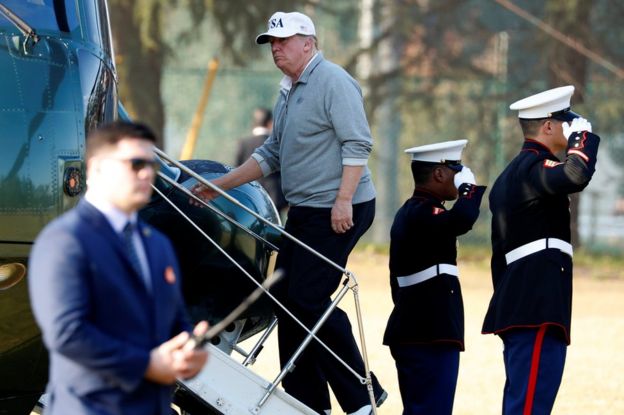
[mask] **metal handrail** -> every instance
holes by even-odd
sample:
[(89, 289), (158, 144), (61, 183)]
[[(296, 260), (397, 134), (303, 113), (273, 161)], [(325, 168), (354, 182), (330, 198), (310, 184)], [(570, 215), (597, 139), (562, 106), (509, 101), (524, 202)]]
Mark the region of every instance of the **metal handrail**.
[[(161, 191), (152, 184), (153, 189), (166, 201), (185, 219), (197, 230), (219, 251), (234, 265), (257, 286), (259, 287), (262, 285), (247, 271), (216, 242), (208, 235), (187, 215)], [(270, 298), (281, 308), (310, 335), (321, 345), (358, 378), (363, 383), (363, 378), (352, 369), (321, 340), (317, 337), (314, 332), (309, 329), (298, 319), (268, 291), (265, 291), (266, 295)], [(206, 202), (201, 199), (197, 198), (197, 201), (206, 204)]]
[[(272, 250), (279, 252), (279, 248), (275, 245), (261, 236), (254, 232), (231, 217), (224, 212), (209, 204), (204, 205), (214, 213), (222, 217), (232, 224), (248, 234), (254, 238), (262, 242), (266, 245)], [(190, 197), (194, 197), (195, 196), (190, 190), (183, 186), (182, 186), (174, 180), (162, 172), (158, 172), (159, 177), (164, 180), (168, 183), (184, 193)]]
[[(291, 370), (295, 361), (313, 338), (363, 384), (367, 386), (373, 414), (377, 415), (376, 404), (373, 391), (371, 374), (369, 366), (358, 292), (358, 284), (355, 274), (326, 257), (286, 231), (247, 207), (231, 196), (226, 192), (183, 164), (169, 156), (161, 150), (154, 146), (154, 151), (158, 156), (179, 168), (205, 186), (210, 188), (238, 207), (242, 209), (273, 229), (338, 270), (347, 278), (343, 284), (342, 288), (311, 330), (297, 318), (268, 291), (264, 292), (274, 302), (302, 328), (307, 334), (303, 341), (291, 358), (268, 388), (265, 394), (258, 403), (254, 411), (257, 413), (286, 374)], [(353, 291), (362, 355), (366, 376), (362, 377), (322, 341), (315, 335), (322, 325), (343, 298), (349, 288)], [(155, 190), (165, 200), (208, 240), (257, 286), (261, 285), (221, 247), (200, 228), (185, 214), (161, 191), (152, 185)], [(169, 180), (169, 183), (203, 205), (210, 208), (214, 212), (219, 210), (191, 192), (185, 187), (176, 182)]]

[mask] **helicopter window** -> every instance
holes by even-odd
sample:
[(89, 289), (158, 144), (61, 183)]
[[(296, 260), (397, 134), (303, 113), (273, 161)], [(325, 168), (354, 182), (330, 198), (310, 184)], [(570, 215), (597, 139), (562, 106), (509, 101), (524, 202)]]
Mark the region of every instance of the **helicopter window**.
[[(35, 30), (70, 32), (78, 27), (75, 0), (3, 0), (3, 4)], [(11, 24), (4, 15), (0, 13), (0, 26), (8, 26)]]
[(116, 87), (113, 74), (98, 57), (85, 50), (78, 50), (78, 58), (80, 69), (80, 77), (83, 94), (83, 103), (86, 117), (85, 124), (86, 133), (100, 124), (104, 122), (108, 122), (113, 120), (117, 112), (117, 104)]

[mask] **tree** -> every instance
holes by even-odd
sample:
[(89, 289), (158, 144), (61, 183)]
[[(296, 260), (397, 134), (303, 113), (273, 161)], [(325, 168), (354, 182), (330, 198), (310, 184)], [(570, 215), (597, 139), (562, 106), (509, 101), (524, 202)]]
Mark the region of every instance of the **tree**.
[[(549, 85), (553, 87), (562, 85), (571, 84), (575, 86), (576, 92), (573, 97), (573, 104), (581, 104), (586, 94), (586, 87), (588, 63), (587, 58), (572, 48), (563, 46), (557, 40), (545, 35), (543, 39), (544, 45), (543, 50), (548, 59), (548, 71)], [(553, 27), (563, 33), (573, 33), (577, 39), (589, 39), (590, 15), (593, 3), (580, 0), (562, 2), (555, 0), (549, 0), (546, 4), (546, 21)], [(578, 225), (580, 193), (570, 195), (571, 234), (572, 244), (580, 247), (580, 239)]]
[(125, 107), (132, 116), (151, 126), (157, 134), (158, 139), (157, 146), (163, 148), (164, 113), (160, 90), (160, 83), (165, 53), (165, 47), (162, 41), (162, 11), (165, 6), (162, 2), (156, 1), (152, 2), (120, 0), (113, 0), (109, 2), (110, 8), (110, 17), (114, 39), (119, 81), (119, 95)]
[(166, 58), (172, 54), (172, 49), (164, 41), (164, 32), (169, 26), (167, 18), (173, 7), (188, 7), (190, 18), (189, 27), (184, 29), (178, 39), (182, 44), (191, 40), (194, 31), (202, 20), (210, 13), (221, 35), (223, 54), (233, 60), (234, 64), (242, 65), (249, 59), (244, 56), (255, 56), (258, 52), (252, 43), (241, 41), (245, 39), (252, 39), (266, 23), (267, 15), (270, 11), (303, 6), (314, 2), (302, 1), (268, 0), (261, 2), (250, 2), (243, 0), (213, 1), (206, 0), (109, 0), (109, 7), (118, 71), (120, 97), (130, 115), (145, 122), (155, 130), (161, 141), (157, 145), (163, 147), (164, 108), (161, 96), (161, 80)]

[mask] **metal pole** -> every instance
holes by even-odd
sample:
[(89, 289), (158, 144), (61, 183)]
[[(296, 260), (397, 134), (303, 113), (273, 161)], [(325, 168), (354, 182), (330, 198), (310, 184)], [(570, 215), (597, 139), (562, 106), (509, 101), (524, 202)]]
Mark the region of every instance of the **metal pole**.
[[(283, 379), (285, 375), (293, 369), (296, 360), (307, 346), (334, 309), (350, 288), (345, 280), (345, 282), (335, 298), (328, 308), (314, 326), (290, 359), (282, 369), (276, 378), (270, 385), (267, 391), (257, 404), (256, 411), (257, 412), (267, 400), (270, 395), (277, 386)], [(346, 367), (362, 381), (363, 379), (360, 375), (347, 365)]]
[[(199, 199), (200, 202), (214, 213), (224, 218), (230, 223), (248, 234), (254, 238), (264, 243), (271, 250), (279, 252), (279, 248), (261, 236), (257, 234), (250, 229), (236, 221), (236, 220), (225, 213), (205, 202)], [(181, 186), (176, 182), (165, 174), (161, 172), (158, 172), (159, 177), (167, 182), (190, 197), (196, 197), (190, 190), (183, 186)]]
[(353, 288), (355, 308), (356, 310), (356, 316), (357, 320), (363, 359), (366, 376), (366, 383), (367, 389), (371, 403), (372, 411), (373, 415), (377, 414), (376, 404), (372, 382), (372, 378), (369, 366), (367, 354), (367, 350), (365, 340), (365, 336), (363, 328), (363, 324), (361, 308), (359, 300), (359, 287), (356, 282), (356, 284)]
[[(154, 150), (157, 155), (163, 158), (182, 170), (197, 180), (204, 185), (214, 190), (236, 206), (242, 209), (256, 218), (265, 224), (271, 227), (298, 245), (314, 255), (320, 258), (337, 269), (341, 271), (342, 274), (346, 274), (347, 270), (326, 257), (291, 235), (282, 228), (274, 224), (244, 205), (220, 188), (204, 178), (178, 161), (173, 159), (155, 146)], [(196, 200), (205, 203), (200, 199), (195, 196)]]
[(219, 59), (215, 57), (210, 60), (208, 67), (208, 71), (205, 80), (200, 101), (193, 117), (190, 128), (185, 141), (183, 148), (181, 152), (180, 159), (188, 159), (192, 158), (200, 128), (203, 121), (203, 116), (208, 100), (209, 95), (219, 66)]
[[(175, 160), (159, 149), (154, 147), (155, 153), (176, 166), (203, 184), (214, 190), (229, 201), (288, 238), (295, 243), (342, 272), (347, 279), (330, 305), (312, 329), (311, 331), (268, 291), (266, 293), (279, 307), (308, 333), (303, 342), (271, 385), (254, 410), (256, 414), (289, 370), (292, 370), (295, 361), (313, 338), (363, 384), (366, 384), (371, 401), (373, 414), (377, 414), (372, 384), (372, 380), (369, 368), (359, 301), (357, 280), (354, 274), (334, 262), (291, 235), (282, 228), (274, 224), (245, 206), (220, 188), (192, 170)], [(355, 371), (320, 339), (315, 335), (346, 294), (349, 289), (354, 290), (354, 298), (366, 377), (363, 377)], [(202, 230), (169, 199), (153, 185), (152, 187), (175, 209), (184, 217), (206, 238), (236, 266), (259, 287), (261, 285), (248, 273), (228, 254)], [(206, 202), (189, 192), (194, 199), (207, 206)], [(176, 183), (177, 188), (183, 187)], [(349, 282), (353, 283), (350, 287)]]
[[(224, 249), (211, 238), (165, 195), (154, 185), (151, 187), (166, 201), (201, 234), (238, 269), (257, 286), (261, 286), (261, 284), (248, 273), (241, 265), (236, 262), (232, 256), (227, 253)], [(301, 327), (306, 332), (312, 335), (317, 342), (340, 363), (347, 369), (356, 374), (358, 378), (363, 383), (364, 378), (358, 375), (341, 358), (313, 333), (299, 320), (280, 302), (268, 291), (264, 293)]]
[(243, 366), (247, 366), (254, 363), (258, 355), (262, 349), (265, 342), (268, 338), (277, 325), (278, 322), (276, 317), (273, 318), (270, 324), (264, 332), (258, 342), (254, 346), (248, 354), (248, 355), (243, 362)]

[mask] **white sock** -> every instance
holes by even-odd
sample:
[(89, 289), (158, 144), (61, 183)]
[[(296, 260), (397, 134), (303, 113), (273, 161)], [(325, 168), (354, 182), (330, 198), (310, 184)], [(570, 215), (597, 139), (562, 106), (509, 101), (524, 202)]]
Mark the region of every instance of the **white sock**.
[(372, 410), (372, 406), (370, 404), (362, 407), (356, 411), (348, 414), (349, 415), (368, 415), (370, 414)]

